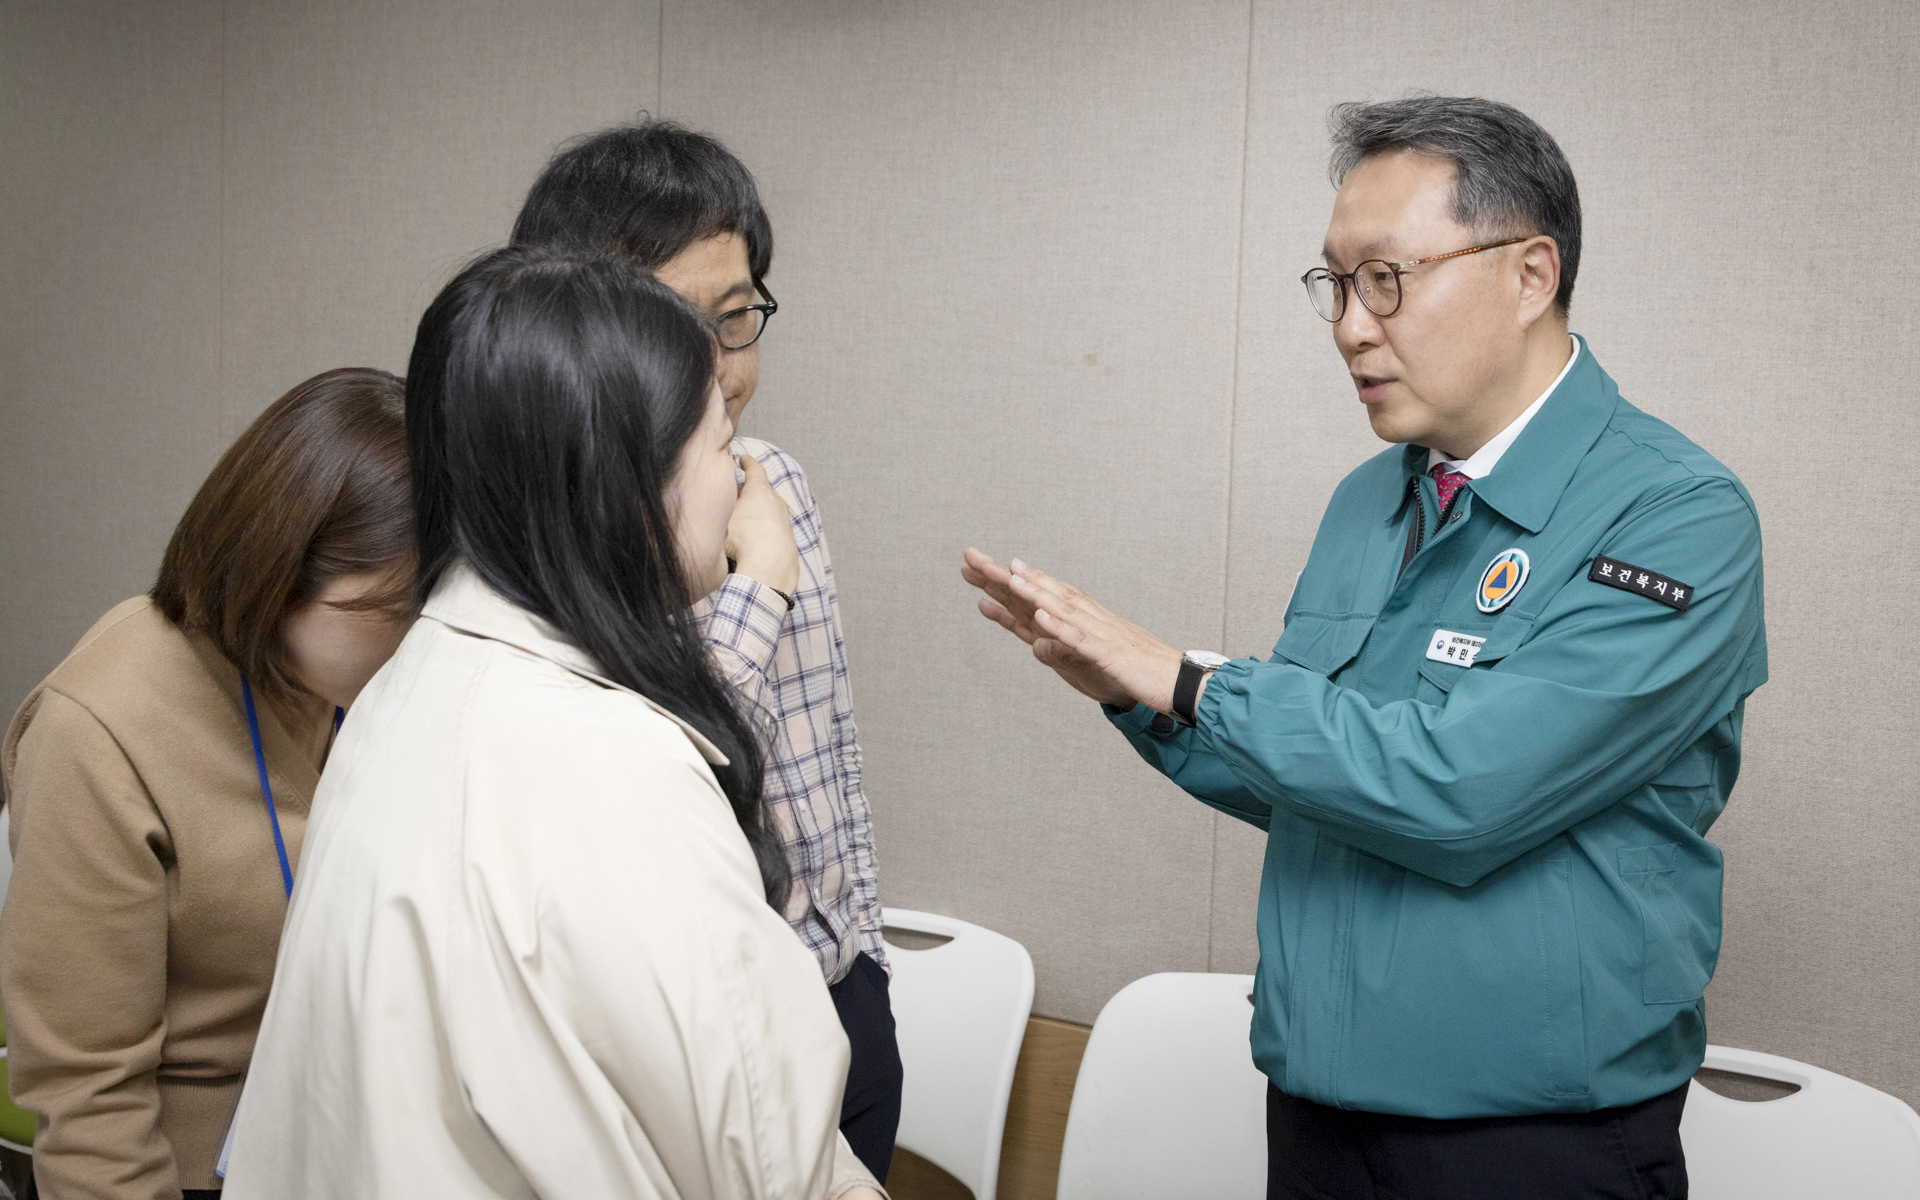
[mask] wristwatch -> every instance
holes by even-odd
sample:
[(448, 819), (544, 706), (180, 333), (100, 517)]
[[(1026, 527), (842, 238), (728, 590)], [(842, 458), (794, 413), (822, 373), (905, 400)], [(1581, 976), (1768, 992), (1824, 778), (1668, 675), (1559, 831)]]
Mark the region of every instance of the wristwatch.
[(1203, 650), (1189, 650), (1183, 654), (1172, 698), (1171, 715), (1179, 724), (1191, 728), (1196, 724), (1195, 705), (1201, 682), (1205, 676), (1230, 661), (1226, 656)]

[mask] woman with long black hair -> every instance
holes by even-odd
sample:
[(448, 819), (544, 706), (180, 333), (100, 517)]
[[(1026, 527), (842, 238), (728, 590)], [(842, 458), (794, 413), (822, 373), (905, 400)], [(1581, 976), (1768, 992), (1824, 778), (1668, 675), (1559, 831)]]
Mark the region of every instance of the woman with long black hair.
[(473, 264), (445, 289), (422, 318), (411, 362), (406, 405), (418, 532), (422, 618), (361, 696), (319, 793), (262, 1033), (236, 1125), (228, 1194), (267, 1197), (878, 1197), (836, 1128), (849, 1051), (818, 970), (767, 898), (784, 895), (787, 869), (760, 816), (761, 757), (751, 728), (713, 672), (688, 607), (726, 574), (724, 543), (736, 480), (709, 329), (665, 287), (620, 261), (507, 249)]

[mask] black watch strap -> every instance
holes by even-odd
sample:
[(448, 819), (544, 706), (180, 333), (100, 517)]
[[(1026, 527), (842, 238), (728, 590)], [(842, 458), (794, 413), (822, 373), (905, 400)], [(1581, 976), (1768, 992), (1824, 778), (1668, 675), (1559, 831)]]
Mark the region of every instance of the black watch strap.
[(1183, 726), (1190, 728), (1196, 724), (1195, 705), (1200, 683), (1208, 670), (1183, 657), (1172, 696), (1171, 716)]

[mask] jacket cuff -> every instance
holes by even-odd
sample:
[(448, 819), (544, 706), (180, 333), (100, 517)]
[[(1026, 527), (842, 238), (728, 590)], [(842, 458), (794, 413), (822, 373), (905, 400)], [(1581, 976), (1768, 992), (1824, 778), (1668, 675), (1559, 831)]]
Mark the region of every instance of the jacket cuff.
[(1255, 671), (1266, 665), (1253, 658), (1232, 659), (1212, 672), (1195, 706), (1195, 730), (1218, 724), (1219, 709), (1231, 697), (1244, 696)]
[(857, 1187), (864, 1186), (876, 1189), (884, 1196), (889, 1195), (854, 1153), (843, 1135), (836, 1130), (835, 1136), (836, 1148), (831, 1183), (827, 1191), (828, 1200), (834, 1200)]
[(1122, 709), (1103, 703), (1101, 707), (1108, 720), (1125, 735), (1132, 736), (1149, 734), (1160, 737), (1170, 736), (1181, 731), (1181, 726), (1170, 717), (1140, 703), (1128, 709)]

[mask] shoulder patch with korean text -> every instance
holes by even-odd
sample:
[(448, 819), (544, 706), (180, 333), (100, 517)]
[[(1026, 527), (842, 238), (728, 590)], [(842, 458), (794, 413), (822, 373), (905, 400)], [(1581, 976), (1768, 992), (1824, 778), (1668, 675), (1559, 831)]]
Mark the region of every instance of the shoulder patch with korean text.
[(1686, 610), (1692, 601), (1695, 588), (1674, 579), (1603, 556), (1596, 556), (1590, 568), (1587, 579), (1647, 597), (1680, 611)]

